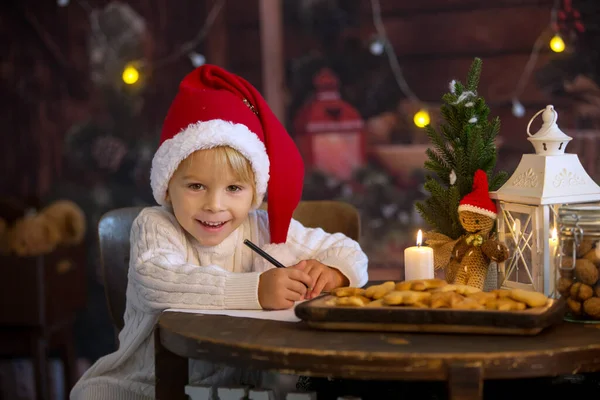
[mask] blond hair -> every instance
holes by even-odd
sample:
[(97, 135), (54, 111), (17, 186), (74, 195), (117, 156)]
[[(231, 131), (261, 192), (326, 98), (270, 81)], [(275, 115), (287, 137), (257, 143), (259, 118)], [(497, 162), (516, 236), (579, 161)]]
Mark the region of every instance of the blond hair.
[(212, 159), (211, 161), (216, 164), (218, 169), (227, 168), (231, 168), (234, 175), (238, 180), (251, 186), (253, 193), (253, 203), (257, 198), (255, 174), (248, 159), (241, 154), (238, 150), (228, 146), (219, 146), (214, 148), (199, 150), (193, 153), (182, 162), (188, 169), (192, 164), (196, 155), (201, 152), (205, 154), (210, 154)]

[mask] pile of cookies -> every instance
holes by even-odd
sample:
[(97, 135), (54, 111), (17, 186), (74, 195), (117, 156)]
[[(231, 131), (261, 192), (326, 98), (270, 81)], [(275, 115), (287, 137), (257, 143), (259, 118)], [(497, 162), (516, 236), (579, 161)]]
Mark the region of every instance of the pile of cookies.
[(574, 269), (572, 269), (572, 257), (563, 257), (562, 261), (564, 268), (560, 270), (560, 277), (557, 283), (557, 290), (566, 300), (568, 310), (576, 317), (586, 319), (600, 320), (600, 259), (598, 256), (599, 252), (593, 248), (591, 243), (584, 241), (577, 251), (577, 257)]
[(397, 282), (390, 281), (364, 289), (351, 287), (343, 287), (335, 289), (331, 292), (332, 297), (325, 302), (330, 306), (375, 307), (397, 306), (438, 309), (476, 310), (520, 311), (531, 308), (547, 306), (548, 298), (542, 293), (516, 289), (509, 290), (501, 289), (485, 292), (477, 288), (465, 285), (449, 284), (445, 280), (435, 279), (427, 279)]

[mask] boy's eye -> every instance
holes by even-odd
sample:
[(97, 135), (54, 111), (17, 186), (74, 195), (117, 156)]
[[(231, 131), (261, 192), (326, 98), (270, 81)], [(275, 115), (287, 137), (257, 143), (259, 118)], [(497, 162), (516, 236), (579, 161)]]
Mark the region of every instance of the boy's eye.
[(235, 185), (231, 185), (227, 187), (227, 190), (231, 192), (237, 192), (243, 189), (239, 186)]
[(204, 186), (202, 184), (196, 183), (191, 183), (193, 184), (189, 184), (188, 187), (189, 188), (192, 190), (197, 191), (204, 189)]

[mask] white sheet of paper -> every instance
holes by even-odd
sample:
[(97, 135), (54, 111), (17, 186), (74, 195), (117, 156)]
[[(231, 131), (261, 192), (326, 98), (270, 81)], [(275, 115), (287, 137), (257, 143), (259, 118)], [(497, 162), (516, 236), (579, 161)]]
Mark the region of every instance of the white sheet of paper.
[[(272, 320), (290, 322), (298, 322), (301, 320), (295, 315), (294, 308), (283, 310), (272, 311), (262, 310), (243, 310), (221, 309), (166, 309), (165, 312), (180, 312), (200, 314), (221, 315), (225, 315), (235, 317), (255, 318), (256, 319)], [(298, 302), (295, 305), (302, 303)]]

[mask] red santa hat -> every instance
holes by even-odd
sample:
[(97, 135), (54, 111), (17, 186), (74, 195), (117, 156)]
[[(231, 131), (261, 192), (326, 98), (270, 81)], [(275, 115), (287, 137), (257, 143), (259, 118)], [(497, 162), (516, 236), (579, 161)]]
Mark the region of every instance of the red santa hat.
[(155, 200), (162, 205), (167, 205), (166, 194), (170, 179), (180, 163), (195, 151), (222, 146), (232, 147), (248, 159), (254, 171), (257, 196), (254, 206), (258, 207), (267, 193), (271, 243), (285, 243), (293, 212), (301, 199), (304, 175), (304, 165), (297, 147), (294, 142), (258, 91), (247, 81), (214, 65), (203, 65), (190, 73), (184, 78), (165, 118), (158, 148), (152, 161), (151, 184)]
[(476, 170), (473, 181), (473, 188), (472, 192), (464, 196), (459, 204), (458, 211), (469, 211), (488, 216), (494, 219), (497, 217), (497, 211), (496, 206), (489, 196), (488, 182), (486, 173), (482, 170)]

